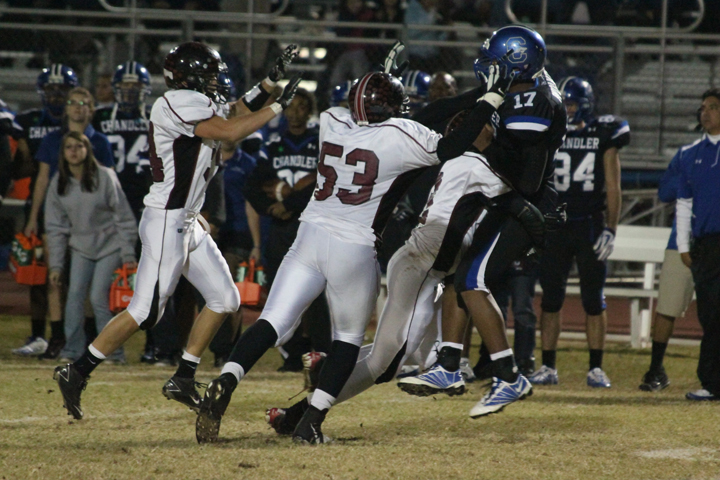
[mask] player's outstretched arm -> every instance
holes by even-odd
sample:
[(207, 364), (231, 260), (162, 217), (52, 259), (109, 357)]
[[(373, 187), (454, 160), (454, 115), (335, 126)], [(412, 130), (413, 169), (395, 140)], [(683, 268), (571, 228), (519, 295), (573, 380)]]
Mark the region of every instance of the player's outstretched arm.
[(265, 107), (258, 111), (246, 115), (234, 117), (227, 120), (219, 116), (215, 116), (207, 120), (198, 123), (195, 128), (195, 135), (200, 137), (218, 141), (238, 142), (260, 128), (282, 111), (291, 103), (302, 77), (298, 75), (293, 77), (283, 91), (283, 93), (277, 101), (269, 106)]
[(294, 44), (289, 44), (281, 55), (277, 57), (273, 66), (264, 80), (256, 85), (242, 97), (240, 101), (236, 102), (234, 107), (237, 115), (243, 115), (260, 110), (267, 102), (275, 87), (279, 81), (285, 78), (287, 72), (287, 68), (297, 56), (299, 51), (298, 46)]

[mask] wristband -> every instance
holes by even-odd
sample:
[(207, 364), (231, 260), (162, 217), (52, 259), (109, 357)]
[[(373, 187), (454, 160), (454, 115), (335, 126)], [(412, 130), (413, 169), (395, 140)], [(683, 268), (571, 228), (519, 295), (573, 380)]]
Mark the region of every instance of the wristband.
[(490, 104), (496, 109), (503, 103), (504, 97), (496, 93), (492, 92), (488, 92), (477, 101), (484, 101)]
[(268, 75), (263, 81), (269, 85), (269, 86), (274, 88), (277, 84), (277, 82), (272, 81)]
[(261, 84), (257, 84), (249, 91), (242, 97), (242, 101), (251, 112), (254, 112), (260, 110), (271, 96), (272, 95), (262, 88)]
[(282, 191), (283, 187), (287, 184), (283, 181), (281, 181), (276, 184), (275, 190), (275, 194), (276, 200), (281, 203), (284, 199), (282, 195)]
[(278, 103), (276, 102), (270, 105), (269, 104), (269, 108), (277, 115), (283, 112), (283, 107)]

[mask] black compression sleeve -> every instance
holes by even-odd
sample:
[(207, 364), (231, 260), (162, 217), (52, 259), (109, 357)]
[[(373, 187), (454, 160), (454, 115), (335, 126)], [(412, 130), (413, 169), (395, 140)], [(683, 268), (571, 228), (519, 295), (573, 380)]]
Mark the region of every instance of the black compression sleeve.
[(251, 112), (259, 111), (265, 104), (270, 97), (270, 93), (269, 93), (263, 88), (261, 83), (258, 83), (249, 91), (242, 97), (242, 101)]
[(481, 132), (486, 124), (491, 121), (491, 117), (496, 110), (492, 105), (484, 101), (475, 104), (477, 105), (468, 115), (461, 124), (448, 135), (442, 138), (438, 143), (437, 155), (441, 162), (443, 162), (458, 157), (468, 150)]
[(485, 85), (471, 90), (463, 94), (452, 97), (447, 97), (439, 99), (429, 104), (416, 113), (411, 119), (427, 127), (432, 128), (432, 126), (447, 120), (460, 111), (474, 107), (478, 98), (480, 98), (485, 92)]

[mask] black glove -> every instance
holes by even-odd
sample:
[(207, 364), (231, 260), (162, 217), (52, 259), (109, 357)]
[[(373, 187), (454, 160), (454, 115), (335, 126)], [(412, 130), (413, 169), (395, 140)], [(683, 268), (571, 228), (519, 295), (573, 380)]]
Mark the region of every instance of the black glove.
[(566, 224), (567, 220), (567, 215), (566, 211), (567, 203), (562, 204), (557, 206), (555, 210), (544, 214), (545, 228), (547, 232), (553, 232), (558, 230)]
[(284, 89), (282, 95), (278, 98), (277, 102), (284, 110), (289, 106), (292, 101), (294, 97), (299, 84), (302, 79), (302, 74), (298, 74), (292, 77)]
[(268, 74), (268, 78), (273, 82), (277, 82), (285, 78), (286, 68), (298, 55), (298, 46), (294, 44), (290, 44), (280, 56), (276, 58), (275, 65)]

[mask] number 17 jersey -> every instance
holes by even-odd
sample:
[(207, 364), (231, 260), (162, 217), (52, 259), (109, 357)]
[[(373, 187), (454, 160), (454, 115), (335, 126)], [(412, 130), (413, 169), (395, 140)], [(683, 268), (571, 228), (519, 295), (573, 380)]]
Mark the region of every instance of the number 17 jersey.
[(299, 220), (320, 226), (341, 240), (350, 243), (374, 246), (380, 238), (386, 223), (395, 206), (412, 181), (428, 167), (439, 164), (436, 152), (441, 135), (409, 119), (393, 118), (381, 123), (359, 126), (353, 120), (348, 109), (336, 107), (323, 112), (320, 117), (320, 156), (318, 164), (317, 186), (313, 197)]

